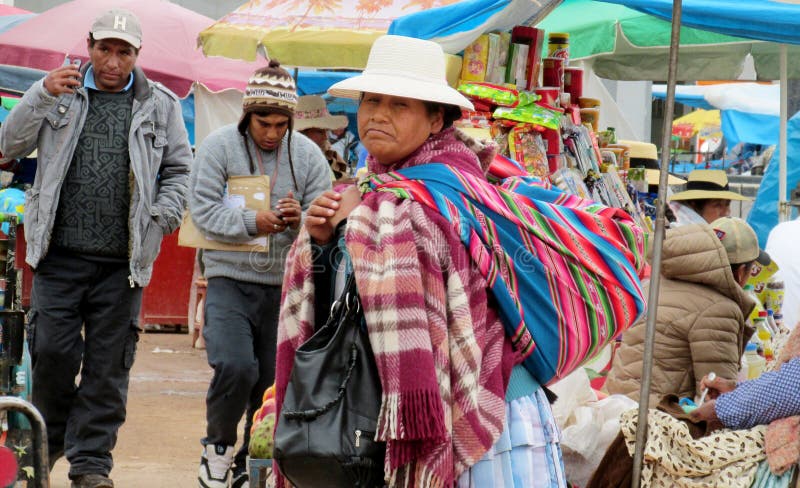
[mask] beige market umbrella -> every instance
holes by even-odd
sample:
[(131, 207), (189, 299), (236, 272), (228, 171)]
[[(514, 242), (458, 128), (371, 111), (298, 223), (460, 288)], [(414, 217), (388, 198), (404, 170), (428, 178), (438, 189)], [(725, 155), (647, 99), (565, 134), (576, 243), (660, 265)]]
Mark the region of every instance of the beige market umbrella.
[(277, 59), (284, 65), (323, 68), (344, 68), (359, 69), (364, 67), (372, 44), (377, 37), (384, 35), (395, 18), (428, 8), (450, 4), (457, 0), (252, 0), (242, 5), (199, 33), (198, 42), (207, 56), (221, 56), (254, 61), (259, 51), (266, 57)]

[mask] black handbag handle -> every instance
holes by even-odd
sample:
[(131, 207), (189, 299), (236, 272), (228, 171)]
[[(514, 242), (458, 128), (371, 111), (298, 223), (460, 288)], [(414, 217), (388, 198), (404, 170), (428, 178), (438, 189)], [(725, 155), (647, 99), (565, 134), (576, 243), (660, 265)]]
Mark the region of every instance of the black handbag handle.
[[(336, 397), (323, 405), (313, 409), (293, 411), (286, 411), (282, 412), (285, 418), (291, 420), (299, 420), (310, 421), (315, 419), (327, 412), (337, 404), (344, 397), (347, 385), (352, 375), (353, 370), (357, 362), (358, 352), (355, 342), (351, 344), (350, 353), (350, 358), (347, 370), (342, 382), (338, 388), (338, 392)], [(346, 285), (339, 300), (333, 304), (329, 321), (333, 318), (338, 308), (344, 304), (347, 309), (347, 313), (357, 313), (361, 307), (358, 298), (354, 273), (350, 273)]]

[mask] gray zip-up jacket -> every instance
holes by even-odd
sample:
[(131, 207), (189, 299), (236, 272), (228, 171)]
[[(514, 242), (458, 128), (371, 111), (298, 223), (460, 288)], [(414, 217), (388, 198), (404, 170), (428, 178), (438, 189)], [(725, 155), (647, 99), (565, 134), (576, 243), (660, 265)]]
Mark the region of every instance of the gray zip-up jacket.
[[(178, 228), (185, 205), (185, 194), (192, 162), (192, 153), (177, 97), (165, 87), (146, 78), (143, 71), (137, 67), (134, 71), (134, 97), (128, 145), (133, 179), (129, 219), (130, 251), (130, 285), (147, 286), (152, 273), (152, 265), (160, 250), (162, 237)], [(74, 94), (51, 97), (40, 80), (30, 88), (0, 127), (0, 161), (25, 156), (38, 147), (38, 164), (33, 187), (26, 193), (25, 224), (27, 247), (26, 262), (35, 269), (48, 251), (61, 190), (88, 110), (88, 95), (85, 88), (79, 87)], [(86, 64), (81, 70), (84, 75), (90, 64)]]

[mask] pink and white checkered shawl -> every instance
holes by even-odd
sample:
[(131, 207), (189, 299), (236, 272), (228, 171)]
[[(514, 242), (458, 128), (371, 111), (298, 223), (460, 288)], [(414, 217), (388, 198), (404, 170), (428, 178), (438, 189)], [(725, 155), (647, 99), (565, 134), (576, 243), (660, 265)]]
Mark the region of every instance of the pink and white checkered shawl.
[[(348, 218), (345, 240), (350, 255), (383, 390), (376, 438), (387, 443), (385, 470), (388, 486), (451, 487), (460, 474), (477, 462), (499, 437), (504, 423), (504, 394), (512, 365), (520, 359), (506, 338), (496, 311), (489, 304), (486, 283), (450, 225), (441, 216), (413, 201), (399, 199), (390, 193), (370, 193)], [(311, 271), (311, 248), (308, 234), (303, 230), (288, 256), (278, 334), (276, 381), (276, 403), (281, 406), (296, 349), (313, 334), (314, 292)], [(447, 151), (437, 150), (437, 159), (456, 152), (455, 159), (466, 160), (467, 147), (450, 131), (424, 143), (435, 150), (447, 144)], [(472, 171), (480, 171), (475, 154), (471, 152)], [(414, 154), (432, 153), (426, 150)]]

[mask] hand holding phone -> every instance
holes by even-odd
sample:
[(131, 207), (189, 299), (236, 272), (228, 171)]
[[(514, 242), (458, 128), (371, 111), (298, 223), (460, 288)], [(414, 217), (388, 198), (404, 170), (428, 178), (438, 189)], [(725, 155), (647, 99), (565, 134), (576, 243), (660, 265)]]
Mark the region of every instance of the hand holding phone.
[(74, 93), (75, 89), (81, 86), (81, 75), (78, 68), (80, 65), (80, 59), (72, 60), (66, 58), (64, 65), (49, 72), (45, 78), (43, 84), (48, 93), (53, 96), (57, 96)]

